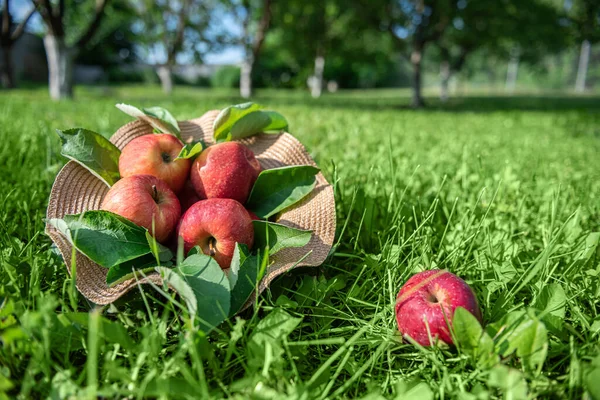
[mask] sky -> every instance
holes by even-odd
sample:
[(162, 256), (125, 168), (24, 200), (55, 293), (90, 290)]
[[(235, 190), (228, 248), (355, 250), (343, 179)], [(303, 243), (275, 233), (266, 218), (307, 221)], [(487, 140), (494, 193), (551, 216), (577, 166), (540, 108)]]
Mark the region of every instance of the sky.
[[(206, 64), (239, 64), (243, 59), (243, 49), (239, 46), (231, 46), (217, 53), (209, 53), (204, 56), (204, 60)], [(31, 8), (32, 4), (32, 0), (12, 0), (10, 4), (11, 6), (11, 12), (15, 21), (21, 21)], [(27, 30), (33, 32), (40, 33), (44, 31), (43, 23), (40, 16), (37, 12), (30, 20), (28, 24)], [(234, 24), (234, 20), (229, 16), (225, 16), (223, 19), (223, 23), (227, 26), (231, 26)], [(150, 57), (147, 62), (152, 63), (155, 61)]]

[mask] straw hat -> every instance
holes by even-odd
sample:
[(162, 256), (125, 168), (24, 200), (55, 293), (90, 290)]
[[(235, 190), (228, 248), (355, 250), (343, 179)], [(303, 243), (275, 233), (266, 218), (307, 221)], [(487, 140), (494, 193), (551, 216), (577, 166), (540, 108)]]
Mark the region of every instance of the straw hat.
[[(303, 248), (290, 248), (282, 250), (271, 258), (271, 263), (259, 287), (259, 292), (263, 291), (275, 277), (295, 267), (306, 266), (317, 266), (323, 263), (333, 245), (336, 223), (333, 189), (321, 173), (318, 173), (316, 186), (312, 192), (301, 201), (279, 215), (277, 222), (288, 226), (312, 231), (311, 241)], [(63, 218), (65, 214), (76, 214), (89, 210), (98, 210), (109, 188), (103, 182), (77, 163), (70, 160), (57, 175), (51, 191), (46, 219)], [(76, 286), (85, 297), (95, 304), (104, 305), (113, 302), (133, 288), (138, 283), (151, 283), (163, 285), (159, 273), (153, 273), (138, 281), (134, 277), (110, 288), (106, 283), (107, 269), (93, 262), (85, 256), (75, 251), (67, 240), (52, 225), (46, 224), (46, 232), (57, 246), (70, 273), (72, 268), (72, 255), (75, 255), (76, 277)], [(275, 135), (262, 134), (242, 140), (255, 154), (264, 170), (289, 165), (316, 165), (301, 143), (287, 132)], [(183, 141), (203, 140), (208, 144), (213, 143), (213, 123), (219, 111), (213, 109), (197, 119), (179, 122)], [(121, 127), (111, 138), (111, 142), (121, 149), (132, 139), (153, 132), (153, 128), (143, 120), (137, 120)]]

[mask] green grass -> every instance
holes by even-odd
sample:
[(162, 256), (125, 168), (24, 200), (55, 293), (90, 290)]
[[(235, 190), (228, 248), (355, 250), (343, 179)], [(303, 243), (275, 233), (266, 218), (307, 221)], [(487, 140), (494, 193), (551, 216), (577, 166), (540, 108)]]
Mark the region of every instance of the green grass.
[[(223, 324), (208, 336), (187, 329), (185, 313), (148, 286), (99, 311), (73, 290), (66, 268), (43, 232), (45, 210), (52, 180), (64, 162), (54, 128), (86, 127), (108, 136), (131, 119), (113, 107), (118, 101), (141, 106), (161, 105), (180, 119), (199, 117), (204, 111), (239, 102), (234, 93), (180, 88), (168, 99), (154, 89), (133, 86), (107, 89), (93, 88), (77, 90), (75, 101), (52, 103), (43, 89), (0, 93), (0, 299), (0, 398), (95, 398), (96, 393), (106, 398), (281, 398), (463, 398), (578, 398), (600, 394), (600, 279), (600, 167), (600, 98), (590, 97), (475, 97), (454, 99), (444, 108), (432, 98), (429, 111), (410, 111), (405, 91), (344, 92), (314, 101), (304, 93), (261, 91), (255, 100), (286, 115), (292, 131), (307, 147), (335, 188), (338, 224), (335, 251), (321, 267), (298, 269), (276, 280), (259, 299), (259, 307)], [(477, 294), (486, 324), (505, 324), (500, 333), (489, 328), (495, 342), (490, 363), (481, 362), (480, 352), (467, 347), (421, 349), (399, 338), (393, 312), (395, 297), (402, 284), (416, 271), (444, 267), (467, 281)], [(522, 334), (521, 327), (506, 321), (526, 310), (524, 321), (535, 323), (537, 335)], [(515, 354), (506, 345), (520, 347)]]

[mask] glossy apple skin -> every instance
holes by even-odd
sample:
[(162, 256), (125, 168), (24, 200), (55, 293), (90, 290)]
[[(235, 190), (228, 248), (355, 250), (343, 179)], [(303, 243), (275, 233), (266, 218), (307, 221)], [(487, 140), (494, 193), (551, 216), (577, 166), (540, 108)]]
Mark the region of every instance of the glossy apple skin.
[(261, 171), (261, 167), (253, 152), (247, 147), (237, 142), (226, 142), (210, 146), (201, 153), (192, 164), (190, 176), (193, 185), (200, 199), (221, 198), (233, 199), (244, 204), (248, 198), (253, 185)]
[[(471, 313), (481, 322), (481, 312), (475, 295), (470, 287), (459, 277), (445, 270), (430, 270), (413, 275), (401, 289), (397, 297), (395, 310), (398, 327), (403, 336), (407, 336), (425, 347), (435, 344), (436, 338), (450, 345), (453, 343), (447, 321), (451, 323), (456, 308), (463, 307)], [(430, 343), (427, 327), (425, 320), (426, 319), (434, 343)]]
[[(103, 200), (101, 209), (113, 212), (124, 217), (138, 225), (147, 229), (152, 235), (152, 220), (155, 220), (154, 230), (156, 241), (161, 242), (166, 241), (177, 225), (181, 212), (179, 201), (177, 197), (165, 182), (151, 175), (137, 175), (123, 178), (113, 185)], [(155, 195), (153, 187), (157, 187)]]
[[(203, 253), (212, 256), (223, 269), (229, 269), (236, 243), (244, 244), (251, 248), (254, 240), (254, 231), (251, 218), (243, 206), (237, 201), (230, 199), (206, 199), (198, 202), (191, 206), (181, 219), (178, 229), (178, 236), (183, 239), (185, 255), (195, 246), (199, 245)], [(212, 250), (210, 244), (212, 240)]]
[(174, 161), (184, 145), (174, 136), (169, 134), (149, 134), (132, 139), (122, 150), (119, 160), (119, 171), (122, 178), (137, 175), (151, 175), (163, 180), (176, 194), (182, 189), (189, 174), (191, 161), (187, 159), (182, 159)]

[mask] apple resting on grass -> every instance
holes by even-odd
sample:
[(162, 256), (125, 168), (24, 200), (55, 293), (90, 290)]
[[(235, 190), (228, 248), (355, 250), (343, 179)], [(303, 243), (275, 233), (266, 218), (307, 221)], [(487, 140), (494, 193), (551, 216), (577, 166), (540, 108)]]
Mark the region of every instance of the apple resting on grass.
[[(472, 314), (481, 322), (481, 313), (475, 295), (469, 286), (459, 277), (445, 270), (429, 270), (413, 275), (401, 289), (398, 295), (395, 310), (398, 327), (403, 336), (407, 336), (424, 346), (434, 345), (436, 338), (450, 345), (454, 344), (447, 324), (452, 322), (455, 308), (462, 307)], [(428, 328), (433, 342), (430, 343)]]
[(132, 139), (123, 149), (119, 158), (119, 173), (123, 178), (135, 175), (151, 175), (163, 180), (176, 194), (181, 190), (188, 176), (191, 161), (187, 159), (174, 160), (176, 159), (184, 145), (174, 136), (169, 134), (149, 134)]
[(152, 223), (154, 218), (154, 237), (159, 242), (164, 242), (174, 230), (181, 214), (180, 204), (177, 197), (164, 181), (150, 175), (135, 175), (121, 179), (111, 187), (103, 201), (101, 209), (115, 213), (147, 229), (152, 235), (153, 231)]
[(237, 201), (230, 199), (215, 199), (202, 200), (196, 203), (183, 215), (178, 228), (178, 236), (183, 239), (185, 253), (187, 254), (194, 246), (199, 245), (203, 253), (214, 258), (223, 270), (230, 267), (231, 260), (237, 243), (244, 244), (251, 248), (254, 240), (254, 230), (251, 218), (243, 206)]
[(192, 165), (190, 177), (195, 190), (201, 199), (220, 198), (233, 199), (244, 204), (248, 198), (253, 185), (261, 171), (261, 167), (254, 154), (249, 148), (237, 142), (227, 142), (210, 146), (199, 155)]

